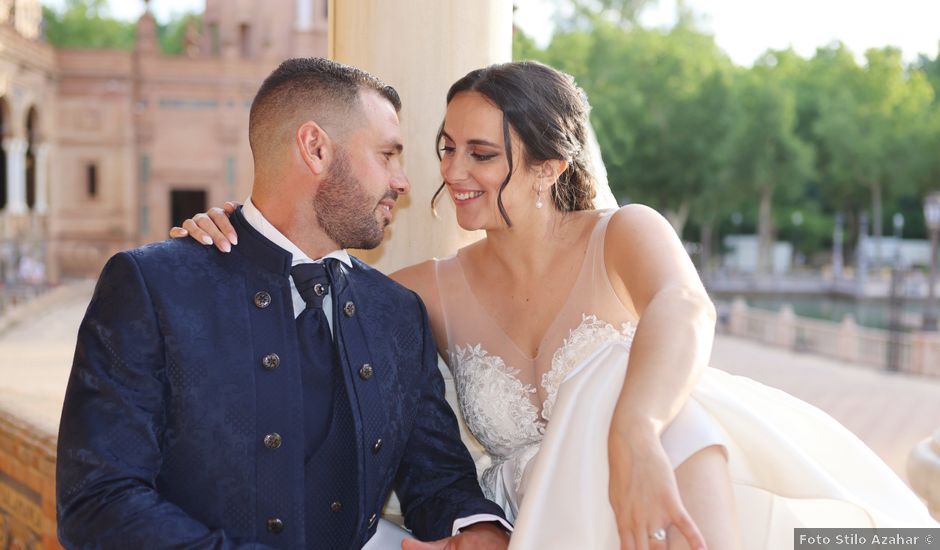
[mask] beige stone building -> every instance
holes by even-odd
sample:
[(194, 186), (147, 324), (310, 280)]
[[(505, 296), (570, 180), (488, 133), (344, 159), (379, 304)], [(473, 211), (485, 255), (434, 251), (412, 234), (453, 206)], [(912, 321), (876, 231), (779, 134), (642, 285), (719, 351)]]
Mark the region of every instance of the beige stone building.
[(223, 200), (247, 196), (253, 175), (247, 138), (249, 104), (262, 80), (281, 60), (294, 55), (327, 55), (328, 0), (206, 0), (202, 32), (188, 28), (185, 55), (169, 56), (160, 53), (154, 17), (148, 11), (139, 18), (134, 51), (54, 49), (42, 40), (40, 0), (0, 0), (0, 126), (3, 135), (0, 169), (0, 279), (7, 282), (31, 276), (24, 266), (44, 265), (44, 275), (53, 282), (64, 276), (96, 274), (107, 257), (119, 250), (164, 238), (170, 225)]

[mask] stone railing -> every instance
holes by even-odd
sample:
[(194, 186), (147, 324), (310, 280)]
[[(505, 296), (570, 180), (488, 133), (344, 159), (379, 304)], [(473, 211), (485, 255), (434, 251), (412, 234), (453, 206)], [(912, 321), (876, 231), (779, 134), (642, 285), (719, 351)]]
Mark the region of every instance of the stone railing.
[(936, 377), (940, 377), (940, 334), (924, 332), (896, 332), (859, 326), (851, 316), (846, 316), (841, 323), (798, 317), (787, 304), (777, 312), (749, 307), (743, 299), (736, 299), (730, 304), (719, 304), (722, 322), (718, 328), (724, 332), (784, 348), (823, 356), (870, 368), (890, 370)]

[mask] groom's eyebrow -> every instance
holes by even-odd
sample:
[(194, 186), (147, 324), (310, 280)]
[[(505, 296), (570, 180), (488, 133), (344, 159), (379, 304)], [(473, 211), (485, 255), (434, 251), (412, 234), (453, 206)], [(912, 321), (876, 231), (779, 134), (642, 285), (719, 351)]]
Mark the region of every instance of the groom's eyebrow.
[(402, 142), (395, 139), (388, 139), (382, 147), (395, 150), (399, 154), (403, 152), (404, 147)]

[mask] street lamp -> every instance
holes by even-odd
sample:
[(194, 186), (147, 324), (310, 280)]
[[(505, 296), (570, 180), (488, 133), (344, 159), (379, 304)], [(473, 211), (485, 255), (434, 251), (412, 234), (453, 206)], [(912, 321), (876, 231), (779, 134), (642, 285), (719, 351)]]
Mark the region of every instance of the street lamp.
[(799, 244), (800, 228), (804, 219), (801, 211), (797, 210), (791, 214), (791, 222), (794, 227), (793, 244), (792, 242), (793, 252), (793, 261), (796, 266), (801, 264), (799, 253)]
[(904, 222), (904, 215), (898, 212), (893, 215), (893, 220), (895, 243), (894, 260), (891, 272), (889, 302), (889, 343), (887, 353), (887, 368), (891, 371), (901, 371), (902, 324), (901, 319), (901, 311), (903, 307), (901, 292), (902, 275), (901, 270), (901, 246)]
[(897, 270), (901, 267), (902, 257), (903, 231), (905, 220), (904, 215), (897, 211), (892, 218), (894, 230), (895, 243), (894, 258), (894, 266)]
[(844, 219), (841, 211), (836, 213), (833, 234), (833, 249), (832, 253), (833, 273), (833, 277), (837, 282), (842, 278), (843, 262), (843, 247), (844, 231), (843, 229)]
[(936, 331), (938, 327), (938, 319), (935, 290), (938, 266), (938, 240), (940, 240), (940, 192), (934, 192), (927, 195), (924, 204), (924, 211), (925, 219), (930, 238), (931, 248), (930, 271), (928, 282), (928, 294), (923, 321), (923, 330), (928, 331)]

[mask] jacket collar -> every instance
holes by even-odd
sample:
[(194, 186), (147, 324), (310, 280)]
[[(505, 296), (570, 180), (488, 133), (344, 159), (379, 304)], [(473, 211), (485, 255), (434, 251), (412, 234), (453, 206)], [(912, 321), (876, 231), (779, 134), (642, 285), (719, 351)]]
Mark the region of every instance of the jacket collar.
[(252, 262), (266, 270), (279, 275), (289, 276), (292, 263), (292, 257), (291, 253), (281, 248), (265, 237), (248, 223), (241, 211), (241, 206), (230, 216), (230, 221), (239, 237), (239, 243), (236, 248)]

